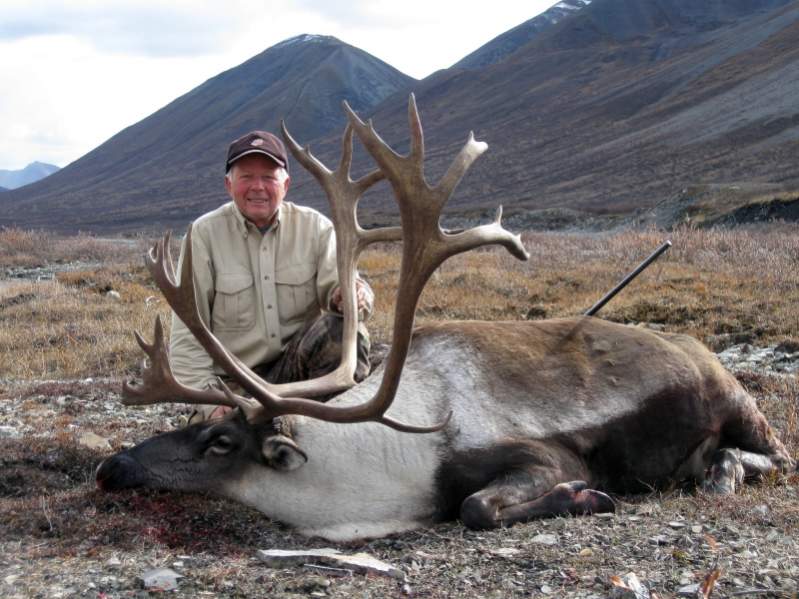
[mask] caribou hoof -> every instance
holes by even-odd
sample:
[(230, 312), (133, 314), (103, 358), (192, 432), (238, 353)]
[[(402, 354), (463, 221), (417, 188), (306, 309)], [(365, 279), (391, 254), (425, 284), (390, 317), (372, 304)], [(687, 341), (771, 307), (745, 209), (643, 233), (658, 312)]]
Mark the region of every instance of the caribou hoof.
[(616, 508), (615, 502), (605, 493), (592, 489), (587, 488), (587, 483), (583, 481), (573, 481), (565, 483), (560, 483), (553, 488), (553, 497), (559, 505), (561, 513), (567, 513), (571, 515), (587, 515), (597, 513), (615, 512)]

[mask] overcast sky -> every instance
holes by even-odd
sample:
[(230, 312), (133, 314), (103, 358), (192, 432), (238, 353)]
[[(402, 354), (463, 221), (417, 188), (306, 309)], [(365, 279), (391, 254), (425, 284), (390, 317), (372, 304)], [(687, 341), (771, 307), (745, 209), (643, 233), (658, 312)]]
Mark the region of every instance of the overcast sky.
[(557, 0), (348, 0), (229, 0), (225, 2), (196, 0), (0, 0), (0, 169), (18, 169), (35, 160), (66, 166), (122, 129), (132, 125), (213, 76), (239, 64), (284, 39), (303, 33), (331, 35), (370, 53), (417, 79), (450, 65), (499, 34), (542, 12)]

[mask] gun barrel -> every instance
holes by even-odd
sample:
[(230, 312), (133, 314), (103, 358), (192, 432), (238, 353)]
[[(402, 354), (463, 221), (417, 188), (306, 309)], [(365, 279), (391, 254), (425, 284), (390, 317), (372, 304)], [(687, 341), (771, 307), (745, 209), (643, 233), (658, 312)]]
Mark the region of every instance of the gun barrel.
[(624, 279), (605, 295), (588, 310), (583, 314), (587, 316), (594, 316), (603, 306), (653, 262), (669, 248), (672, 244), (671, 240), (667, 240), (662, 244), (633, 271), (627, 275)]

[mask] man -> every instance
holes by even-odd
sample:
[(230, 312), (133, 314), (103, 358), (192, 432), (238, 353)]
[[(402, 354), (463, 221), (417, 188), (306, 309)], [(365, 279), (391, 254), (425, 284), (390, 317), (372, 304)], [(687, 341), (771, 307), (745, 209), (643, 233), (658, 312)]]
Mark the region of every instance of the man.
[[(225, 187), (232, 201), (198, 218), (193, 225), (192, 243), (195, 290), (200, 316), (226, 348), (270, 382), (280, 383), (316, 377), (333, 370), (340, 361), (341, 317), (324, 310), (340, 313), (342, 301), (336, 265), (335, 235), (331, 221), (315, 210), (284, 202), (290, 183), (288, 159), (283, 143), (273, 134), (254, 130), (231, 143), (227, 153)], [(176, 378), (184, 384), (197, 388), (213, 385), (222, 371), (215, 368), (212, 360), (179, 318), (173, 314), (170, 348), (170, 362)], [(364, 378), (369, 372), (369, 337), (362, 322), (359, 326), (356, 380)], [(364, 280), (356, 279), (359, 314), (369, 315), (374, 294)], [(189, 422), (220, 416), (230, 409), (222, 406), (201, 406)], [(184, 247), (179, 261), (182, 267)]]

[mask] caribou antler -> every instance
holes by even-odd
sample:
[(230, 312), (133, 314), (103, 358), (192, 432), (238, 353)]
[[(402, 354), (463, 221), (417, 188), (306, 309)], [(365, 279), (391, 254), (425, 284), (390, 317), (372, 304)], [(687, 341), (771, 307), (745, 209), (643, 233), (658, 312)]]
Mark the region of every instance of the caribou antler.
[[(437, 267), (450, 256), (487, 244), (501, 244), (518, 258), (525, 260), (529, 257), (518, 235), (511, 234), (501, 226), (501, 207), (493, 223), (454, 234), (445, 233), (438, 225), (442, 209), (469, 167), (488, 146), (475, 140), (472, 134), (436, 187), (428, 186), (423, 173), (424, 149), (423, 134), (414, 95), (409, 100), (409, 120), (411, 132), (411, 150), (408, 156), (399, 156), (379, 137), (370, 123), (366, 124), (344, 103), (349, 121), (343, 137), (342, 157), (338, 170), (332, 173), (306, 149), (301, 149), (282, 125), (283, 134), (295, 158), (315, 176), (328, 194), (337, 235), (338, 267), (344, 292), (345, 338), (341, 365), (331, 375), (300, 383), (270, 385), (261, 379), (222, 346), (200, 319), (195, 300), (191, 264), (191, 227), (187, 237), (180, 285), (174, 283), (174, 269), (168, 253), (168, 236), (151, 251), (148, 266), (170, 305), (215, 361), (261, 405), (257, 417), (298, 414), (333, 422), (355, 422), (374, 421), (404, 432), (429, 432), (442, 428), (447, 420), (430, 428), (404, 424), (385, 416), (395, 396), (410, 344), (416, 307), (425, 284)], [(345, 406), (325, 404), (292, 394), (328, 393), (338, 385), (351, 386), (355, 363), (355, 341), (357, 330), (354, 272), (360, 252), (372, 242), (403, 239), (403, 250), (391, 348), (379, 389), (371, 399), (359, 405)], [(174, 381), (165, 358), (165, 346), (160, 352), (151, 348), (161, 346), (157, 322), (156, 341), (151, 347), (140, 340), (141, 347), (150, 355), (157, 375), (146, 372), (144, 389), (126, 387), (126, 403), (153, 403), (166, 400), (163, 392), (156, 393), (154, 400), (144, 398), (146, 388), (162, 382), (183, 401), (240, 406), (252, 415), (252, 402), (223, 389), (206, 390), (203, 395), (184, 393), (185, 388)], [(357, 223), (356, 207), (359, 198), (368, 188), (385, 176), (389, 181), (399, 205), (402, 227), (364, 230)], [(356, 181), (350, 179), (353, 130), (381, 168)]]

